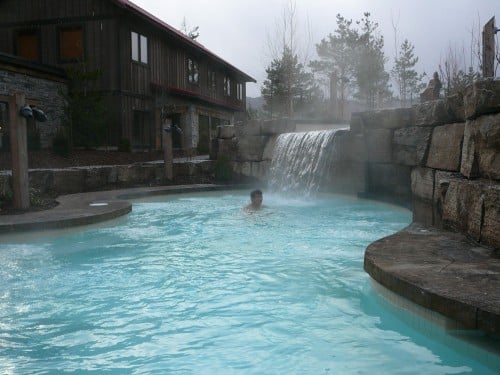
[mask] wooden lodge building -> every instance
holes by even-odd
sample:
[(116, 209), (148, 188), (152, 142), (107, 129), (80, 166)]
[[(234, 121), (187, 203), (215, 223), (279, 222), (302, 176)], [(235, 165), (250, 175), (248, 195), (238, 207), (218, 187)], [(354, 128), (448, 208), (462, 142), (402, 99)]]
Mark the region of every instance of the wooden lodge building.
[[(256, 82), (252, 78), (198, 43), (128, 0), (23, 0), (21, 5), (17, 0), (1, 0), (0, 5), (0, 52), (31, 63), (62, 69), (84, 63), (87, 69), (101, 71), (96, 87), (104, 96), (107, 110), (107, 145), (116, 146), (123, 140), (128, 140), (134, 150), (156, 150), (162, 147), (163, 124), (170, 120), (182, 129), (182, 134), (173, 134), (174, 147), (191, 152), (208, 153), (216, 126), (244, 120), (246, 106), (246, 82)], [(225, 39), (221, 33), (221, 44)]]

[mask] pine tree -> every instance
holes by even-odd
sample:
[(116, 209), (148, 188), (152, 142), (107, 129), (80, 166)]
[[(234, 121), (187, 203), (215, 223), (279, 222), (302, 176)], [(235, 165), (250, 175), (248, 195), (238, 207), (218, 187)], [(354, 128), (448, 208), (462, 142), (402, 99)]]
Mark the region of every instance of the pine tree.
[(383, 52), (384, 44), (384, 38), (377, 32), (378, 24), (370, 20), (370, 13), (365, 12), (363, 18), (356, 23), (361, 25), (361, 29), (359, 33), (359, 38), (357, 43), (355, 64), (354, 64), (356, 84), (357, 88), (356, 96), (361, 99), (365, 100), (368, 108), (375, 108), (381, 105), (381, 100), (390, 96), (389, 81), (389, 75), (385, 70), (385, 64), (387, 60)]
[(261, 88), (261, 93), (265, 101), (264, 106), (264, 110), (273, 117), (280, 116), (294, 117), (295, 113), (305, 111), (314, 101), (319, 95), (317, 86), (314, 81), (311, 73), (305, 71), (304, 66), (298, 62), (298, 57), (292, 53), (291, 48), (285, 47), (282, 56), (273, 60), (266, 70), (267, 77)]
[(414, 95), (417, 95), (426, 86), (421, 82), (425, 74), (418, 74), (415, 67), (419, 60), (414, 53), (414, 47), (406, 38), (401, 45), (399, 53), (392, 70), (392, 74), (399, 89), (399, 95), (401, 103), (401, 106), (405, 107), (408, 103), (413, 104)]
[(355, 57), (353, 52), (359, 37), (356, 30), (352, 28), (352, 20), (347, 20), (339, 14), (336, 15), (337, 28), (333, 34), (329, 34), (327, 38), (322, 39), (320, 43), (316, 45), (316, 49), (319, 59), (310, 63), (310, 66), (313, 71), (319, 73), (330, 84), (330, 80), (335, 80), (335, 84), (339, 87), (340, 98), (340, 108), (339, 118), (343, 120), (345, 103), (348, 95), (349, 82), (353, 83), (354, 73), (353, 69)]

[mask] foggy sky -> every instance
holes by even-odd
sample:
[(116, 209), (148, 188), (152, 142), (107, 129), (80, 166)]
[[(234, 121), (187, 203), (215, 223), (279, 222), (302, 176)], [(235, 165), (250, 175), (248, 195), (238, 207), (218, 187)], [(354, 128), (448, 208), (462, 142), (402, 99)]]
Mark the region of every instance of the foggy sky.
[[(415, 53), (420, 59), (417, 70), (431, 76), (451, 48), (457, 51), (463, 51), (462, 56), (469, 65), (472, 34), (478, 39), (483, 26), (492, 16), (496, 16), (496, 26), (500, 28), (500, 0), (346, 0), (296, 0), (298, 29), (303, 31), (298, 38), (304, 51), (309, 50), (309, 56), (315, 58), (315, 45), (323, 38), (336, 30), (336, 14), (339, 13), (346, 18), (356, 20), (361, 19), (365, 11), (371, 12), (371, 20), (379, 23), (379, 30), (385, 40), (385, 53), (389, 60), (385, 67), (388, 72), (392, 68), (395, 55), (395, 36), (393, 24), (397, 27), (398, 46), (407, 38), (415, 47)], [(130, 0), (175, 28), (180, 29), (184, 18), (190, 27), (199, 26), (200, 37), (196, 39), (211, 51), (257, 80), (257, 84), (247, 83), (247, 96), (252, 97), (260, 96), (260, 88), (266, 76), (265, 71), (271, 60), (269, 52), (268, 41), (274, 34), (284, 8), (288, 4), (288, 0), (170, 0), (166, 1), (150, 0)]]

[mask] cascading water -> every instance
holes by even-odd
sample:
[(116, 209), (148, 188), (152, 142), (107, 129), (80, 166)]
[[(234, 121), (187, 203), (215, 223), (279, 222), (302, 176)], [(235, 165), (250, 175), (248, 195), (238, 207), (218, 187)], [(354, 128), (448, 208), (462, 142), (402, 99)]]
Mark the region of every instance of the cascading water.
[(320, 191), (323, 186), (332, 180), (331, 171), (331, 164), (335, 156), (334, 138), (337, 130), (324, 130), (322, 131), (316, 131), (297, 133), (287, 133), (279, 135), (276, 141), (269, 176), (269, 189), (276, 191), (299, 193), (308, 195)]

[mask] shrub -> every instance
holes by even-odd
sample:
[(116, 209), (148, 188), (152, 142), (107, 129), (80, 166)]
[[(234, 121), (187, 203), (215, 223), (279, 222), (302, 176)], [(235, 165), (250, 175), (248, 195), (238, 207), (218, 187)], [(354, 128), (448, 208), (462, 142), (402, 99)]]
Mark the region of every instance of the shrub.
[(118, 147), (118, 151), (125, 152), (130, 152), (131, 150), (131, 145), (129, 140), (127, 139), (121, 139), (119, 144)]
[(64, 157), (68, 157), (70, 155), (71, 151), (71, 146), (69, 138), (66, 135), (63, 131), (59, 131), (54, 137), (53, 139), (52, 148), (52, 152), (56, 155)]

